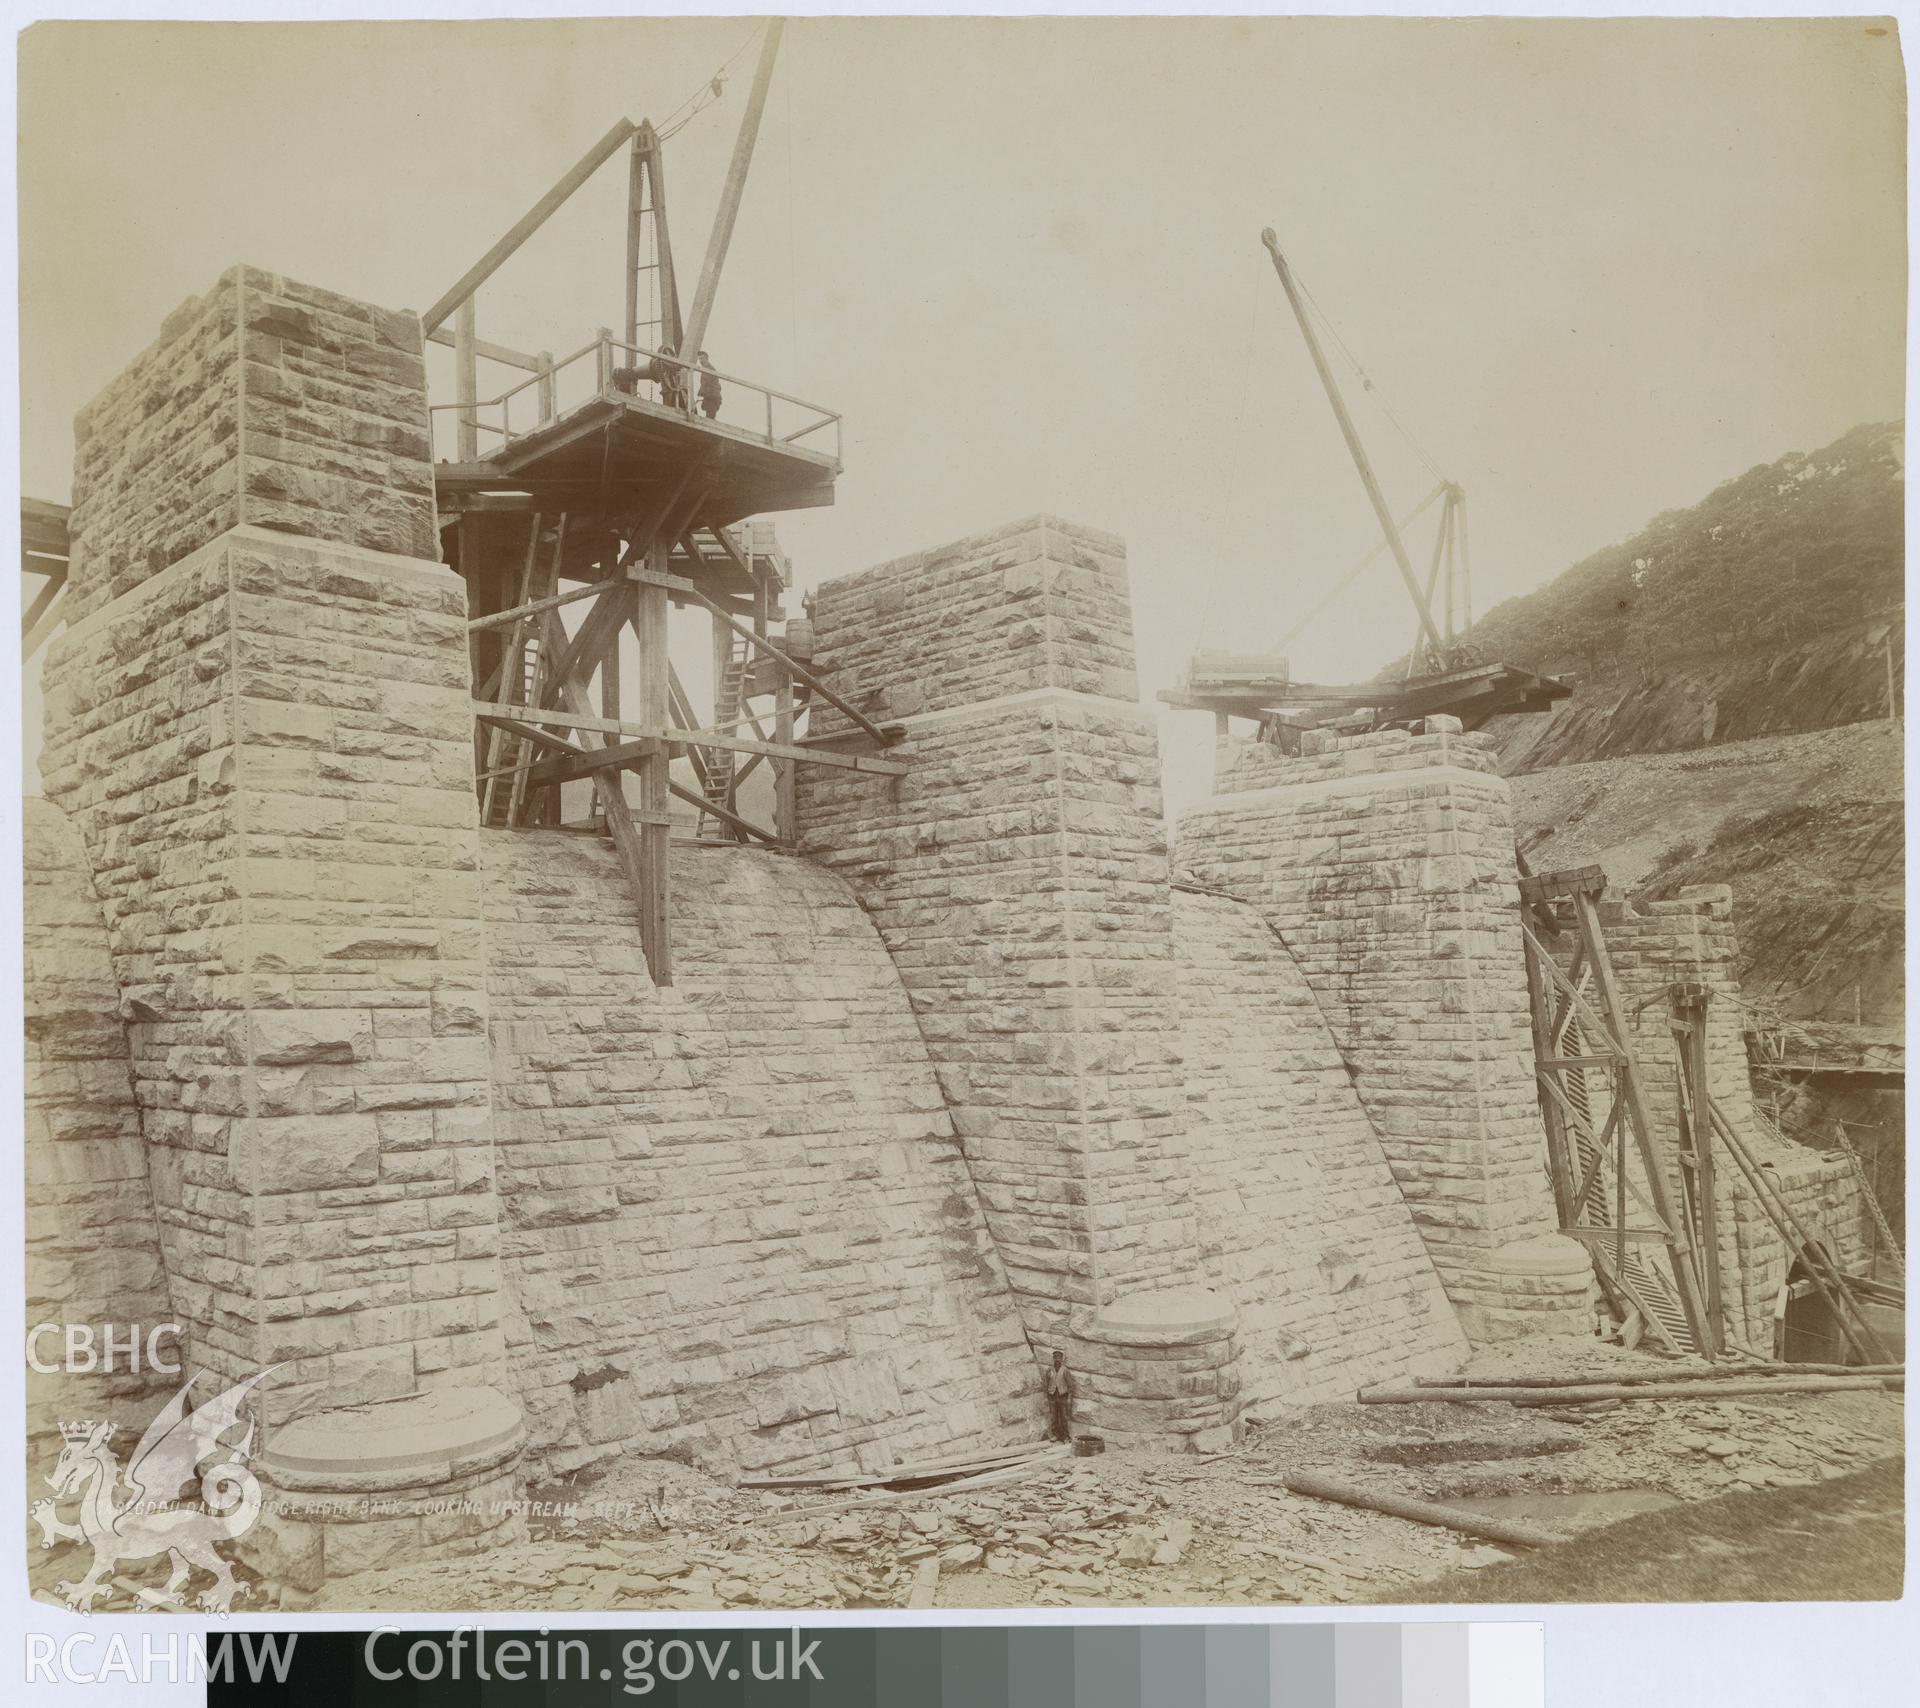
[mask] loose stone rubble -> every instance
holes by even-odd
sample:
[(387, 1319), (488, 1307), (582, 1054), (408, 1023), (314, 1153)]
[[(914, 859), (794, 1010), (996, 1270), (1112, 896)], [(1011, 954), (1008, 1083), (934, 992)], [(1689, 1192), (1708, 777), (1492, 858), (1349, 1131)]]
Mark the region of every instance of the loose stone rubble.
[[(794, 1497), (742, 1494), (671, 1463), (636, 1461), (554, 1492), (530, 1542), (509, 1552), (375, 1573), (328, 1584), (321, 1606), (615, 1608), (667, 1612), (733, 1606), (890, 1608), (1156, 1606), (1232, 1601), (1314, 1605), (1392, 1600), (1423, 1580), (1524, 1556), (1523, 1551), (1291, 1494), (1277, 1483), (1289, 1470), (1310, 1468), (1402, 1494), (1515, 1516), (1571, 1536), (1629, 1515), (1748, 1488), (1793, 1488), (1848, 1474), (1899, 1450), (1903, 1412), (1896, 1396), (1858, 1392), (1756, 1403), (1669, 1401), (1563, 1413), (1498, 1405), (1312, 1406), (1252, 1428), (1243, 1447), (1221, 1457), (1173, 1458), (1143, 1450), (1061, 1462), (1024, 1481), (965, 1495), (926, 1490), (896, 1506), (807, 1517), (779, 1513)], [(1586, 1343), (1538, 1342), (1525, 1369), (1589, 1369), (1608, 1360)], [(1480, 1376), (1512, 1371), (1513, 1360), (1483, 1355), (1470, 1366)], [(1621, 1356), (1623, 1370), (1653, 1362)]]

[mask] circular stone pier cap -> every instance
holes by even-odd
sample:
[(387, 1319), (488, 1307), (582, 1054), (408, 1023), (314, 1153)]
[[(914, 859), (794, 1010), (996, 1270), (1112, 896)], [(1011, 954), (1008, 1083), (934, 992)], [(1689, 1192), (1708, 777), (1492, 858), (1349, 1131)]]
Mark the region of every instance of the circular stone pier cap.
[(1079, 1332), (1085, 1339), (1128, 1345), (1176, 1345), (1217, 1338), (1234, 1332), (1237, 1314), (1231, 1301), (1209, 1290), (1194, 1288), (1150, 1289), (1122, 1296), (1101, 1308)]
[(1499, 1247), (1483, 1259), (1482, 1268), (1493, 1273), (1518, 1276), (1547, 1276), (1584, 1274), (1591, 1269), (1591, 1259), (1585, 1247), (1577, 1241), (1557, 1232), (1549, 1231)]
[(406, 1482), (429, 1479), (454, 1462), (480, 1463), (502, 1460), (516, 1450), (524, 1436), (523, 1414), (518, 1403), (490, 1387), (448, 1388), (412, 1397), (302, 1416), (275, 1431), (261, 1464), (266, 1473), (296, 1482), (303, 1476), (376, 1475)]

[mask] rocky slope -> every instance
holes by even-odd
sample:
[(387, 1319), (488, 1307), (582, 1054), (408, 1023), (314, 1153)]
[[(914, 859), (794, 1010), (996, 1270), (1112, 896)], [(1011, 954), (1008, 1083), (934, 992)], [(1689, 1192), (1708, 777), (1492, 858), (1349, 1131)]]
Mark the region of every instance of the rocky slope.
[(1664, 753), (1639, 754), (1525, 772), (1513, 779), (1519, 844), (1536, 870), (1600, 863), (1618, 889), (1665, 897), (1692, 883), (1731, 884), (1743, 951), (1742, 984), (1749, 1001), (1789, 1017), (1895, 1025), (1903, 1014), (1904, 948), (1902, 730), (1883, 721)]
[(1591, 675), (1568, 670), (1575, 694), (1544, 714), (1503, 717), (1490, 724), (1507, 775), (1635, 753), (1672, 752), (1790, 731), (1814, 730), (1887, 718), (1890, 670), (1895, 692), (1905, 662), (1901, 621), (1896, 613), (1822, 631), (1800, 642), (1782, 642), (1759, 653), (1708, 649), (1683, 656), (1661, 655), (1643, 664), (1616, 657)]
[[(1741, 938), (1743, 994), (1763, 1026), (1817, 1024), (1856, 1043), (1903, 1036), (1905, 976), (1903, 770), (1903, 631), (1903, 490), (1899, 425), (1861, 426), (1820, 452), (1791, 455), (1724, 484), (1698, 506), (1658, 517), (1631, 540), (1592, 555), (1534, 594), (1497, 606), (1470, 636), (1477, 652), (1571, 677), (1576, 693), (1548, 714), (1504, 718), (1489, 726), (1514, 785), (1520, 844), (1537, 870), (1600, 863), (1618, 888), (1662, 898), (1693, 884), (1730, 884)], [(1897, 1224), (1904, 1177), (1903, 1098), (1898, 1087), (1845, 1080), (1763, 1085), (1783, 1131), (1825, 1149), (1843, 1129), (1862, 1153)]]
[(1883, 423), (1860, 426), (1819, 452), (1794, 453), (1724, 483), (1695, 507), (1660, 514), (1631, 539), (1591, 554), (1536, 592), (1493, 607), (1466, 638), (1474, 653), (1574, 678), (1576, 694), (1547, 715), (1506, 718), (1495, 727), (1508, 773), (1632, 752), (1669, 751), (1771, 733), (1827, 727), (1887, 715), (1888, 673), (1900, 669), (1904, 559), (1902, 426)]

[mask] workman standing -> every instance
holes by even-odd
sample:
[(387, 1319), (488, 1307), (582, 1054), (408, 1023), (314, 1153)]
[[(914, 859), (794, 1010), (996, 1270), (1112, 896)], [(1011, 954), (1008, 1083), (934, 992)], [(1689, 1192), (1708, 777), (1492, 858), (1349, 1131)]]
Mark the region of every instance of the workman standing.
[(1073, 1378), (1065, 1365), (1064, 1353), (1056, 1350), (1053, 1355), (1052, 1367), (1044, 1373), (1044, 1389), (1049, 1405), (1050, 1439), (1063, 1442), (1071, 1439), (1070, 1430), (1071, 1407), (1074, 1394)]

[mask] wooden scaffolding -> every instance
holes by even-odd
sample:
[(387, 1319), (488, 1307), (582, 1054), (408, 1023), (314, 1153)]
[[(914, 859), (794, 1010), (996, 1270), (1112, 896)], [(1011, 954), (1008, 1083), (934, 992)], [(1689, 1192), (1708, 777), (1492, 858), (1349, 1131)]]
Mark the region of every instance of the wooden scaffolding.
[[(1665, 992), (1675, 1068), (1675, 1143), (1666, 1144), (1657, 1129), (1598, 909), (1608, 879), (1598, 865), (1533, 876), (1520, 861), (1519, 891), (1537, 1076), (1553, 1189), (1561, 1228), (1588, 1248), (1597, 1276), (1630, 1344), (1645, 1336), (1668, 1350), (1715, 1356), (1748, 1349), (1730, 1341), (1723, 1290), (1725, 1265), (1738, 1257), (1722, 1226), (1729, 1206), (1721, 1168), (1729, 1163), (1831, 1314), (1852, 1355), (1863, 1364), (1884, 1363), (1888, 1355), (1855, 1297), (1857, 1286), (1809, 1229), (1709, 1089), (1706, 1022), (1713, 991), (1700, 981), (1676, 980)], [(1572, 943), (1564, 967), (1553, 945)]]
[[(650, 124), (618, 123), (422, 317), (427, 337), (454, 350), (455, 399), (431, 406), (437, 445), (450, 437), (452, 454), (434, 465), (443, 556), (468, 584), (477, 789), (483, 826), (580, 828), (610, 837), (632, 888), (642, 943), (655, 982), (672, 982), (670, 802), (693, 805), (697, 826), (730, 839), (786, 848), (795, 842), (793, 768), (807, 763), (899, 776), (907, 766), (885, 754), (901, 731), (880, 726), (776, 639), (783, 623), (784, 559), (746, 519), (831, 502), (840, 465), (839, 415), (714, 366), (703, 348), (782, 31), (770, 20), (696, 287), (685, 307), (673, 257), (661, 140)], [(474, 293), (597, 169), (624, 148), (629, 156), (622, 336), (605, 327), (560, 360), (479, 339)], [(676, 607), (704, 612), (712, 629), (713, 711), (698, 716), (669, 650), (669, 613)], [(740, 783), (764, 764), (774, 776), (773, 824), (758, 823), (741, 806)], [(821, 701), (852, 720), (852, 737), (809, 743), (802, 720)], [(480, 398), (481, 362), (519, 373), (497, 396)], [(563, 808), (568, 783), (591, 785), (591, 810), (569, 822)], [(630, 632), (638, 669), (623, 681), (622, 658)], [(675, 758), (690, 762), (689, 781), (673, 777)]]

